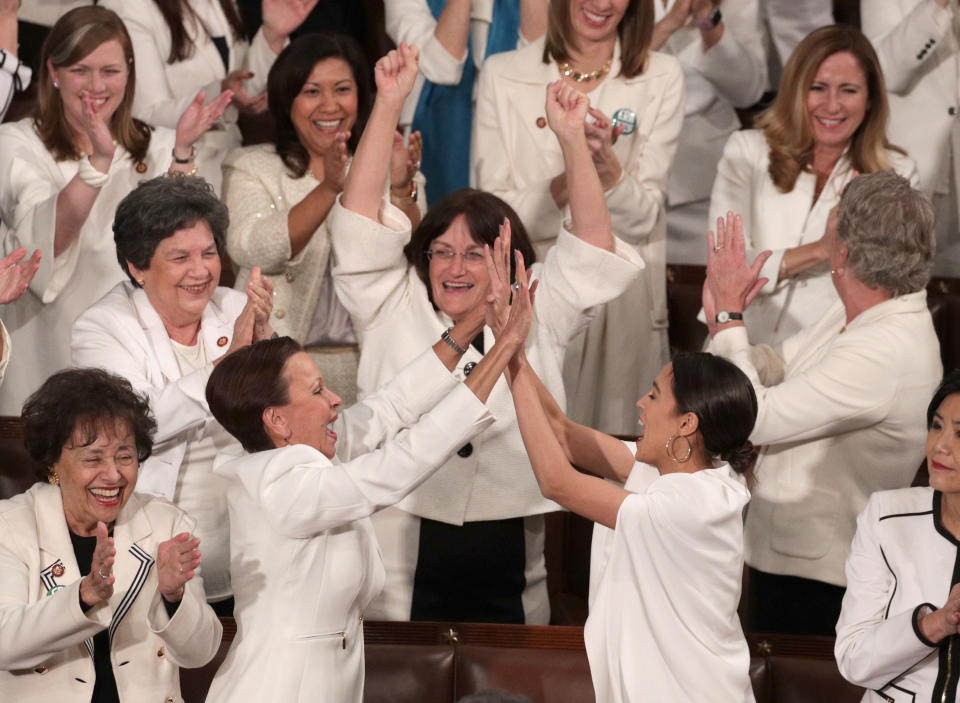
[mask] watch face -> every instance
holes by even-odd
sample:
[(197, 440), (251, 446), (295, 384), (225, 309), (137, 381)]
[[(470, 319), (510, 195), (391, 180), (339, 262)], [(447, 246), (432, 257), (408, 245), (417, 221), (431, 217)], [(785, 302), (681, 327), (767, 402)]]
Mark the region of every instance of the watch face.
[(722, 311), (717, 314), (717, 322), (723, 324), (729, 322), (730, 316), (727, 311)]

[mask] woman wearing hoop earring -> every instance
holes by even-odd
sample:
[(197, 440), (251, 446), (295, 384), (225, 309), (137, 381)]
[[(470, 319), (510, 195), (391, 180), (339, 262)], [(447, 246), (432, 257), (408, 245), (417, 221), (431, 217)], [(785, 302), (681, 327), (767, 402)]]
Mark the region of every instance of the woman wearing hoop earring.
[[(597, 701), (628, 703), (644, 700), (754, 702), (749, 673), (749, 654), (737, 614), (744, 557), (743, 510), (750, 496), (746, 483), (758, 454), (748, 438), (757, 417), (757, 397), (746, 375), (732, 363), (709, 353), (682, 353), (660, 371), (648, 394), (639, 400), (640, 432), (636, 443), (628, 443), (569, 420), (523, 357), (522, 348), (510, 363), (509, 374), (520, 431), (542, 494), (564, 507), (596, 522), (592, 547), (590, 611), (585, 630), (585, 641)], [(501, 308), (506, 309), (509, 267), (503, 265), (491, 284)], [(522, 297), (526, 294), (526, 275), (521, 259), (516, 269)], [(574, 464), (596, 475), (579, 473)]]

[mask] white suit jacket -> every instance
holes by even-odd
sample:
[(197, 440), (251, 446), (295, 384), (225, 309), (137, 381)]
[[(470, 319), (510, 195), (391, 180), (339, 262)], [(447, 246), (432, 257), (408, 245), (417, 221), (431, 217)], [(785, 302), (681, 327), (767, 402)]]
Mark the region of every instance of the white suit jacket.
[(861, 703), (913, 703), (917, 701), (941, 700), (943, 682), (937, 677), (948, 663), (940, 658), (941, 649), (921, 636), (917, 623), (920, 606), (926, 603), (936, 610), (945, 604), (954, 579), (954, 567), (958, 554), (958, 544), (943, 524), (941, 509), (942, 495), (928, 486), (874, 493), (857, 520), (857, 529), (846, 565), (847, 587), (837, 628), (835, 655), (842, 676), (856, 685), (868, 688)]
[[(205, 386), (213, 367), (212, 363), (186, 376), (182, 376), (169, 338), (162, 321), (143, 290), (125, 280), (79, 317), (73, 327), (70, 346), (74, 366), (104, 368), (129, 380), (136, 390), (147, 394), (158, 425), (153, 455), (141, 466), (136, 490), (173, 500), (179, 470), (186, 448), (185, 434), (199, 425), (214, 421), (206, 401)], [(200, 332), (208, 358), (215, 358), (229, 348), (235, 322), (246, 302), (246, 295), (219, 286), (202, 314)]]
[[(697, 28), (688, 27), (675, 32), (659, 51), (673, 55), (680, 61), (686, 86), (686, 111), (668, 184), (668, 203), (672, 207), (709, 198), (717, 164), (720, 160), (727, 138), (742, 126), (734, 108), (746, 108), (759, 101), (767, 82), (767, 69), (760, 17), (759, 0), (724, 0), (722, 8), (724, 31), (720, 41), (704, 52), (701, 33)], [(659, 22), (672, 8), (676, 0), (669, 0), (666, 6), (654, 1), (655, 19)], [(706, 248), (706, 229), (702, 240)]]
[[(244, 86), (252, 97), (266, 90), (268, 73), (276, 56), (263, 37), (262, 29), (257, 32), (251, 43), (235, 38), (218, 0), (189, 0), (189, 5), (199, 12), (205, 26), (194, 27), (187, 21), (188, 33), (193, 43), (193, 55), (176, 63), (168, 62), (172, 42), (169, 28), (154, 0), (101, 0), (100, 5), (116, 12), (124, 22), (132, 39), (137, 76), (133, 115), (150, 124), (175, 129), (180, 116), (202, 89), (208, 102), (221, 94), (221, 83), (228, 73), (240, 69), (246, 69), (255, 74)], [(220, 189), (222, 160), (231, 149), (240, 145), (241, 137), (236, 125), (238, 114), (236, 107), (230, 106), (216, 124), (198, 143), (197, 165), (201, 175)], [(225, 66), (211, 36), (224, 36), (228, 49), (229, 71)]]
[[(768, 249), (773, 252), (759, 275), (770, 280), (744, 315), (752, 343), (775, 345), (818, 321), (837, 298), (826, 264), (815, 267), (778, 285), (779, 267), (786, 249), (817, 241), (823, 236), (830, 211), (838, 203), (844, 187), (854, 177), (851, 165), (845, 154), (836, 164), (819, 197), (815, 201), (816, 175), (802, 171), (790, 193), (780, 193), (769, 174), (769, 148), (763, 133), (758, 130), (743, 130), (732, 134), (726, 144), (722, 158), (718, 166), (710, 203), (710, 224), (731, 210), (743, 217), (744, 235), (750, 261), (761, 251)], [(916, 185), (919, 180), (914, 160), (890, 150), (887, 155), (895, 170)]]
[(370, 515), (398, 501), (438, 469), (451, 454), (494, 421), (484, 405), (445, 368), (429, 348), (390, 383), (342, 413), (334, 425), (339, 437), (334, 462), (307, 445), (295, 445), (248, 455), (218, 465), (215, 470), (231, 482), (229, 493), (232, 557), (231, 572), (236, 601), (237, 635), (208, 695), (207, 703), (225, 703), (243, 700), (356, 703), (362, 701), (364, 669), (362, 616), (365, 608), (383, 587), (384, 570)]
[(118, 263), (111, 229), (117, 205), (139, 182), (165, 173), (170, 163), (174, 140), (174, 131), (158, 128), (152, 132), (144, 173), (139, 173), (125, 150), (119, 146), (109, 170), (110, 180), (101, 189), (78, 236), (70, 246), (58, 256), (53, 256), (57, 197), (61, 190), (77, 173), (78, 161), (55, 161), (34, 131), (31, 118), (0, 126), (0, 222), (3, 256), (22, 246), (31, 252), (39, 248), (44, 256), (27, 292), (20, 299), (0, 308), (0, 314), (9, 330), (17, 351), (8, 370), (6, 382), (0, 394), (0, 415), (19, 415), (22, 402), (52, 373), (70, 366), (69, 345), (70, 328), (76, 317), (126, 277)]
[[(335, 256), (334, 279), (338, 296), (350, 313), (362, 348), (358, 374), (358, 393), (361, 397), (394, 377), (400, 369), (438, 341), (442, 332), (453, 324), (447, 316), (432, 308), (425, 286), (402, 252), (410, 236), (409, 219), (399, 210), (386, 202), (382, 207), (384, 225), (347, 210), (338, 202), (331, 213)], [(556, 504), (542, 497), (531, 468), (516, 422), (515, 408), (505, 379), (499, 379), (487, 402), (497, 417), (495, 425), (471, 442), (473, 451), (466, 456), (452, 455), (445, 471), (438, 472), (397, 506), (412, 514), (457, 525), (466, 521), (489, 520), (535, 515), (556, 510)], [(626, 290), (644, 264), (633, 249), (618, 239), (614, 253), (595, 247), (564, 231), (544, 264), (534, 264), (534, 275), (540, 282), (535, 301), (535, 317), (525, 345), (527, 357), (562, 407), (565, 403), (560, 373), (565, 345), (588, 322), (592, 307), (607, 301)], [(463, 378), (465, 365), (478, 363), (483, 356), (471, 345), (457, 366), (457, 374)], [(491, 329), (484, 328), (484, 348), (488, 350), (495, 344)]]
[(813, 325), (790, 338), (778, 350), (764, 345), (750, 347), (745, 326), (719, 331), (707, 350), (730, 359), (748, 375), (757, 391), (759, 410), (751, 440), (762, 448), (746, 524), (746, 560), (752, 567), (769, 573), (799, 576), (845, 586), (844, 565), (854, 533), (856, 518), (873, 491), (909, 486), (922, 457), (926, 432), (925, 409), (942, 373), (938, 342), (926, 304), (925, 290), (885, 301), (866, 310), (847, 324), (844, 307), (839, 300)]
[(116, 550), (114, 593), (108, 601), (82, 612), (79, 599), (80, 575), (65, 519), (60, 488), (38, 483), (24, 493), (0, 503), (0, 697), (5, 701), (89, 703), (95, 680), (91, 637), (108, 628), (114, 672), (121, 701), (173, 701), (181, 703), (178, 667), (199, 667), (211, 660), (218, 650), (222, 629), (216, 615), (205, 602), (201, 577), (197, 576), (188, 583), (174, 617), (168, 619), (158, 588), (156, 559), (158, 544), (194, 527), (192, 519), (165, 500), (132, 494), (118, 517), (113, 534)]
[[(942, 8), (931, 0), (860, 0), (863, 32), (875, 46), (887, 86), (891, 114), (888, 132), (891, 142), (905, 149), (915, 160), (919, 169), (921, 187), (929, 194), (947, 191), (945, 178), (951, 152), (951, 129), (957, 118), (960, 101), (958, 82), (958, 56), (960, 45), (954, 33), (951, 10)], [(955, 12), (957, 3), (951, 2)]]

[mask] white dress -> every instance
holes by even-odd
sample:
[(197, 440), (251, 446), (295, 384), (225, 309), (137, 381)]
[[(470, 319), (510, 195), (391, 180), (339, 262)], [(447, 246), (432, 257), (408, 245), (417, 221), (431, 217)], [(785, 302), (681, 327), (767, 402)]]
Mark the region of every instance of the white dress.
[[(180, 116), (202, 89), (208, 102), (222, 93), (221, 82), (232, 70), (247, 69), (255, 75), (244, 84), (249, 96), (255, 96), (266, 90), (268, 73), (276, 57), (259, 30), (250, 42), (235, 37), (218, 0), (189, 0), (189, 5), (201, 22), (195, 23), (188, 19), (186, 23), (189, 40), (193, 44), (192, 55), (175, 63), (168, 63), (172, 41), (170, 31), (155, 0), (101, 0), (100, 5), (117, 13), (123, 21), (131, 37), (138, 76), (134, 102), (134, 116), (150, 124), (175, 129)], [(213, 127), (197, 143), (197, 165), (199, 173), (220, 192), (222, 161), (229, 151), (241, 144), (241, 136), (237, 124), (238, 110), (230, 105)], [(228, 64), (224, 63), (212, 37), (223, 37), (227, 48)]]
[(118, 264), (112, 230), (116, 206), (140, 181), (165, 173), (170, 163), (175, 133), (162, 128), (153, 130), (145, 161), (146, 171), (138, 173), (126, 151), (118, 146), (109, 171), (111, 178), (102, 188), (77, 238), (57, 258), (53, 255), (57, 195), (77, 173), (78, 161), (55, 161), (34, 131), (31, 118), (0, 126), (0, 236), (4, 256), (20, 246), (43, 251), (40, 267), (27, 292), (18, 300), (0, 308), (0, 314), (11, 335), (14, 349), (0, 396), (0, 415), (19, 415), (22, 403), (52, 373), (70, 366), (70, 329), (75, 318), (127, 276)]
[(620, 506), (615, 530), (595, 525), (591, 567), (591, 601), (584, 636), (597, 701), (608, 703), (638, 703), (642, 701), (752, 703), (754, 699), (749, 673), (750, 655), (737, 615), (744, 557), (743, 511), (750, 497), (743, 480), (726, 464), (691, 474), (675, 473), (660, 476), (653, 466), (636, 463), (624, 487), (632, 493)]
[[(647, 268), (621, 296), (598, 311), (589, 329), (569, 345), (563, 375), (572, 419), (614, 434), (631, 431), (637, 419), (635, 404), (668, 359), (665, 277), (666, 241), (665, 203), (669, 171), (683, 122), (684, 92), (682, 71), (676, 58), (652, 51), (645, 72), (630, 79), (620, 76), (620, 46), (617, 42), (608, 77), (589, 94), (591, 105), (611, 118), (620, 110), (632, 110), (636, 123), (633, 133), (620, 136), (613, 148), (623, 168), (623, 179), (605, 193), (614, 234), (636, 249)], [(556, 63), (543, 64), (544, 38), (522, 49), (492, 56), (485, 63), (479, 82), (471, 161), (476, 186), (497, 195), (513, 207), (522, 220), (541, 260), (554, 242), (569, 208), (559, 209), (550, 193), (550, 181), (565, 170), (561, 149), (544, 116), (545, 86), (561, 77)]]
[[(362, 347), (357, 386), (361, 397), (392, 377), (412, 359), (437, 342), (452, 322), (430, 304), (425, 286), (402, 252), (410, 236), (410, 224), (404, 213), (385, 202), (382, 208), (385, 226), (343, 208), (338, 202), (331, 213), (335, 257), (334, 277), (337, 293), (352, 317)], [(380, 618), (409, 619), (413, 576), (411, 562), (415, 567), (419, 529), (415, 515), (459, 526), (465, 522), (537, 516), (557, 509), (557, 505), (541, 496), (518, 429), (512, 398), (505, 379), (498, 380), (488, 402), (498, 422), (472, 442), (472, 453), (450, 457), (443, 469), (397, 505), (410, 519), (377, 527), (388, 575), (383, 600), (391, 601), (376, 612)], [(525, 346), (529, 360), (562, 407), (565, 403), (561, 373), (564, 346), (588, 321), (593, 307), (616, 297), (635, 280), (644, 263), (634, 249), (618, 239), (614, 253), (599, 249), (562, 230), (545, 263), (534, 264), (534, 275), (540, 282), (535, 301), (535, 318)], [(527, 565), (537, 562), (536, 570), (527, 572), (527, 594), (539, 593), (525, 601), (525, 613), (538, 612), (536, 623), (549, 620), (541, 530), (538, 546), (528, 531)], [(477, 364), (483, 356), (472, 345), (459, 361), (456, 372), (462, 379), (466, 364)], [(495, 342), (490, 328), (484, 329), (484, 349), (491, 349)], [(386, 520), (387, 510), (377, 520)]]
[(438, 469), (449, 455), (494, 420), (484, 405), (444, 367), (432, 350), (427, 350), (385, 387), (340, 414), (334, 426), (338, 434), (337, 458), (332, 461), (310, 446), (296, 445), (247, 455), (218, 464), (215, 470), (230, 482), (231, 570), (236, 602), (237, 634), (205, 700), (209, 703), (231, 703), (242, 700), (294, 703), (360, 703), (363, 697), (364, 666), (363, 619), (367, 607), (384, 583), (384, 571), (370, 515), (396, 502)]
[[(839, 159), (819, 196), (815, 199), (816, 177), (813, 173), (801, 172), (791, 192), (781, 194), (769, 175), (769, 147), (762, 132), (757, 129), (734, 132), (727, 142), (717, 172), (711, 196), (709, 220), (712, 224), (730, 210), (742, 216), (748, 258), (752, 262), (757, 253), (768, 249), (773, 251), (759, 275), (770, 279), (744, 315), (752, 343), (776, 345), (819, 320), (837, 298), (826, 262), (779, 284), (779, 267), (787, 249), (817, 241), (823, 236), (830, 212), (838, 203), (844, 188), (855, 175), (846, 154)], [(918, 186), (918, 173), (913, 159), (889, 150), (887, 154), (894, 170)]]

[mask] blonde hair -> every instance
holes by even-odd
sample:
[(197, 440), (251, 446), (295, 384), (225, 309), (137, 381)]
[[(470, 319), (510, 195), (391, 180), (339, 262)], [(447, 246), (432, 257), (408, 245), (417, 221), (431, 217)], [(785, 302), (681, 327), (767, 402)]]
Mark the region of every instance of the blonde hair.
[[(639, 75), (645, 70), (653, 33), (654, 19), (653, 0), (630, 0), (627, 8), (617, 27), (617, 32), (621, 50), (621, 67), (619, 75), (629, 78)], [(542, 59), (544, 63), (569, 61), (571, 49), (578, 49), (572, 27), (571, 8), (570, 0), (549, 0), (548, 17), (548, 26)]]
[(128, 151), (136, 162), (144, 160), (150, 141), (150, 127), (132, 116), (135, 87), (135, 75), (132, 43), (122, 20), (112, 11), (98, 6), (82, 6), (67, 12), (53, 26), (42, 46), (38, 98), (33, 117), (38, 135), (57, 161), (76, 160), (82, 157), (73, 142), (70, 128), (66, 121), (60, 92), (53, 84), (50, 65), (55, 69), (77, 63), (107, 41), (116, 40), (120, 43), (128, 66), (128, 76), (123, 98), (111, 118), (109, 126), (113, 138)]
[(888, 143), (886, 132), (889, 110), (884, 80), (877, 56), (869, 40), (856, 28), (846, 25), (831, 25), (813, 31), (798, 44), (785, 66), (775, 101), (757, 120), (757, 125), (762, 131), (770, 148), (768, 173), (780, 192), (791, 192), (800, 173), (812, 170), (815, 143), (807, 103), (809, 90), (823, 61), (836, 53), (847, 52), (855, 57), (866, 78), (867, 104), (864, 119), (850, 139), (848, 153), (852, 167), (861, 173), (870, 173), (891, 168), (887, 150), (905, 151)]

